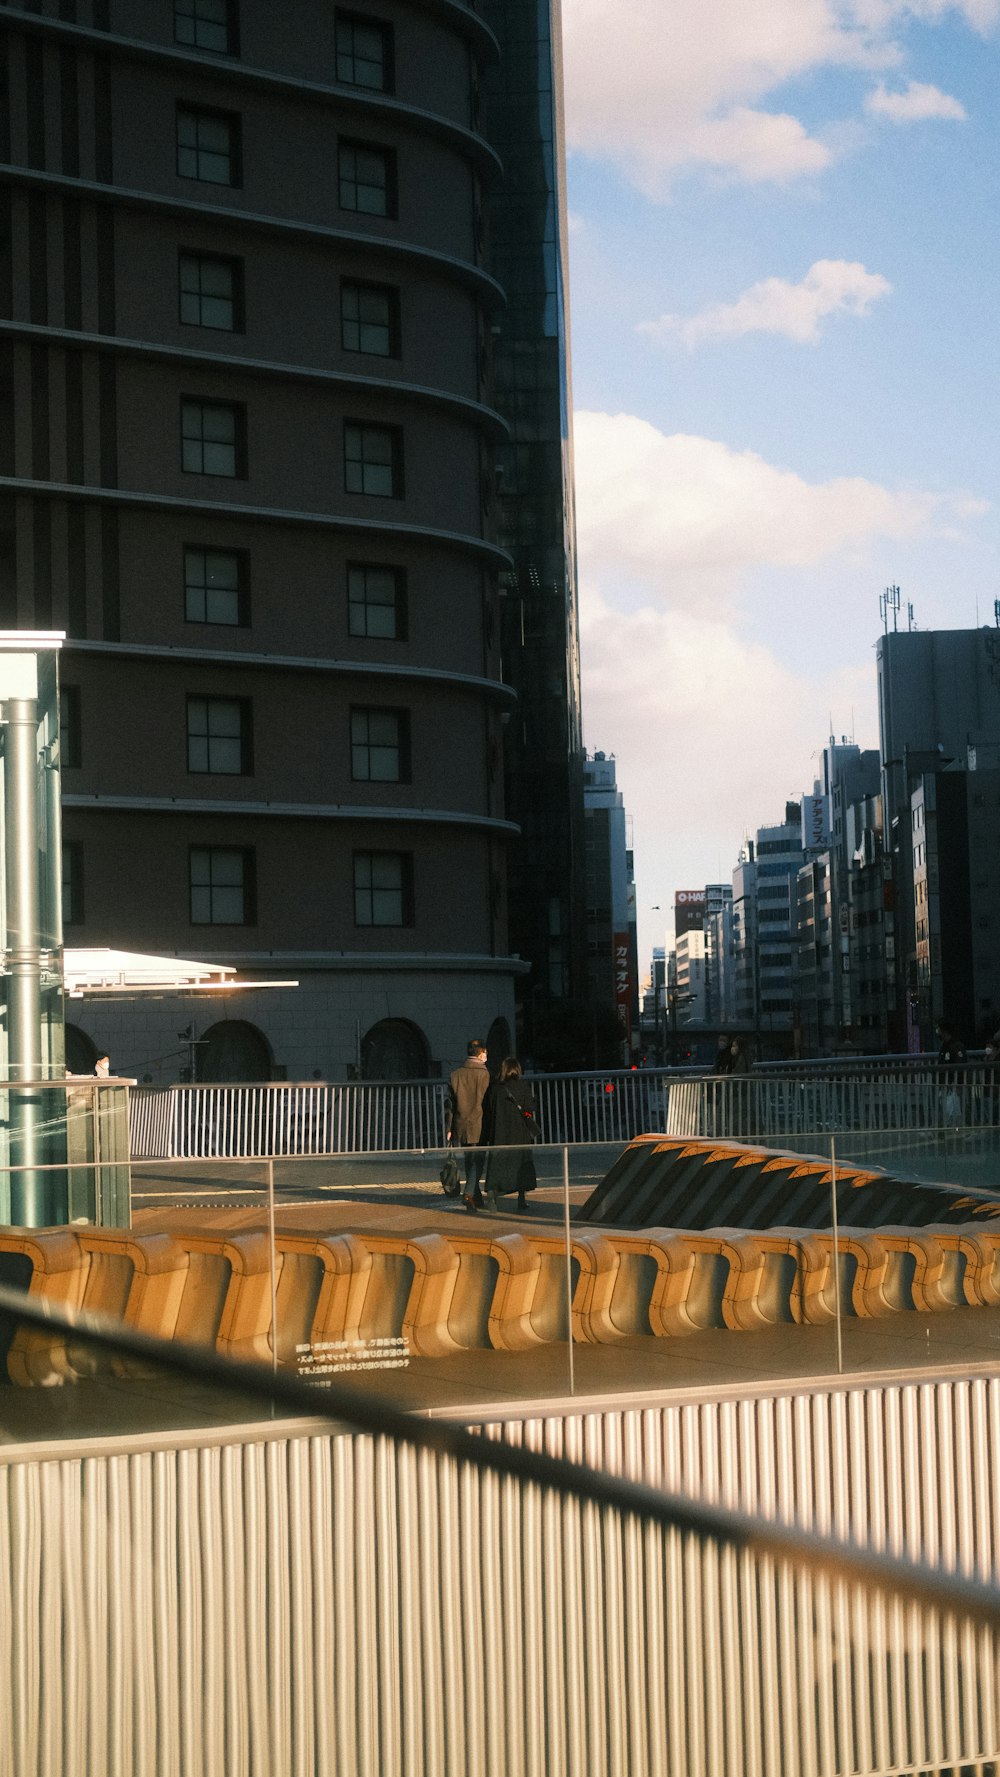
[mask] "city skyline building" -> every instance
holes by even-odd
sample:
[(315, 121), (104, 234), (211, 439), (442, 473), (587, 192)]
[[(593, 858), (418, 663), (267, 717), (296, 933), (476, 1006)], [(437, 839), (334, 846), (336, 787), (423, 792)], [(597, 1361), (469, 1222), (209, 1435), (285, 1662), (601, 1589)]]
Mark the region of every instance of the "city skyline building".
[(613, 1006), (621, 1028), (622, 1061), (630, 1061), (638, 1033), (637, 947), (633, 858), (628, 839), (628, 824), (622, 791), (617, 785), (615, 760), (598, 751), (584, 759), (584, 833), (585, 897), (587, 928), (587, 1000), (593, 1008)]
[[(884, 835), (884, 845), (892, 867), (893, 959), (888, 1037), (889, 1047), (916, 1050), (921, 1042), (921, 995), (928, 987), (918, 979), (914, 854), (913, 795), (925, 775), (994, 764), (992, 750), (1000, 745), (1000, 629), (979, 629), (891, 632), (879, 637), (876, 650)], [(969, 1029), (964, 1039), (971, 1042), (975, 1032)]]
[[(82, 0), (71, 17), (29, 12), (5, 20), (0, 205), (0, 613), (10, 627), (65, 627), (62, 723), (65, 915), (71, 941), (185, 955), (300, 979), (298, 993), (257, 997), (192, 1038), (204, 1078), (426, 1075), (455, 1058), (471, 1029), (510, 1049), (520, 960), (507, 932), (507, 846), (576, 860), (579, 701), (561, 241), (546, 224), (510, 304), (517, 328), (502, 345), (503, 292), (489, 250), (503, 167), (485, 127), (483, 85), (505, 61), (549, 122), (525, 144), (509, 190), (522, 201), (542, 167), (559, 187), (558, 85), (540, 48), (528, 73), (516, 47), (467, 7), (320, 8), (306, 0), (190, 0), (152, 10), (131, 0)], [(494, 452), (510, 435), (494, 394), (491, 342), (500, 337), (497, 379), (513, 419), (519, 370), (530, 359), (537, 396), (563, 417), (503, 469), (532, 478), (544, 453), (552, 469), (536, 512), (560, 495), (552, 543), (539, 517), (519, 573), (527, 666), (519, 674), (499, 593), (509, 608), (511, 523), (499, 513)], [(87, 1011), (87, 1033), (139, 1073), (173, 1072), (176, 1012), (148, 1004)], [(536, 899), (549, 944), (545, 992), (572, 988), (580, 931), (570, 887)], [(504, 804), (504, 754), (523, 810), (558, 757), (563, 771), (522, 842)], [(555, 253), (555, 289), (535, 286)], [(540, 562), (538, 600), (522, 596)]]
[(793, 955), (795, 924), (795, 879), (803, 858), (801, 804), (786, 803), (784, 822), (759, 828), (733, 873), (733, 901), (735, 1020), (740, 1027), (757, 1033), (762, 1043), (786, 1049), (793, 1029)]

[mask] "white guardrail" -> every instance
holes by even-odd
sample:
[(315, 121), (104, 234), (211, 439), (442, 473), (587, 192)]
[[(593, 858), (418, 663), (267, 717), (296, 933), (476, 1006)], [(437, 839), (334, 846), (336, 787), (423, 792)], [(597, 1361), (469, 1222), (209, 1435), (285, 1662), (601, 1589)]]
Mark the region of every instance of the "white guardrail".
[(897, 1132), (956, 1127), (982, 1129), (994, 1126), (1000, 1115), (1000, 1088), (983, 1065), (968, 1064), (959, 1069), (940, 1069), (936, 1066), (840, 1076), (801, 1073), (676, 1079), (671, 1083), (665, 1132), (672, 1136), (725, 1138), (732, 1140), (765, 1140), (812, 1133), (855, 1132)]
[[(531, 1076), (541, 1140), (553, 1143), (624, 1143), (643, 1133), (753, 1140), (822, 1131), (909, 1130), (953, 1125), (986, 1128), (1000, 1117), (1000, 1089), (982, 1064), (942, 1071), (932, 1063), (899, 1061), (832, 1072), (829, 1067), (765, 1069), (746, 1077), (726, 1078), (652, 1069)], [(407, 1082), (212, 1084), (132, 1088), (130, 1108), (131, 1151), (134, 1159), (200, 1157), (247, 1159), (438, 1148), (445, 1143), (445, 1081)]]

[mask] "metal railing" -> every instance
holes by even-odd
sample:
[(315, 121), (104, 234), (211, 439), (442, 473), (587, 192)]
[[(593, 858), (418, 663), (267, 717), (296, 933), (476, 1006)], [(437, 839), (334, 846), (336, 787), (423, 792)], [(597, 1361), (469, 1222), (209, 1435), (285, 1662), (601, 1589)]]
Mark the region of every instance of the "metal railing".
[[(910, 1130), (948, 1125), (987, 1127), (1000, 1115), (1000, 1097), (992, 1075), (981, 1063), (943, 1071), (925, 1058), (878, 1058), (877, 1068), (859, 1060), (840, 1065), (810, 1064), (780, 1070), (770, 1067), (738, 1078), (696, 1074), (686, 1070), (653, 1069), (531, 1075), (541, 1139), (553, 1143), (624, 1143), (643, 1133), (756, 1139), (822, 1130)], [(213, 1084), (133, 1088), (130, 1105), (132, 1154), (137, 1158), (315, 1156), (437, 1147), (445, 1141), (445, 1081)]]
[(991, 1071), (980, 1063), (945, 1069), (926, 1064), (921, 1069), (885, 1070), (875, 1075), (776, 1073), (731, 1077), (700, 1076), (671, 1082), (665, 1133), (676, 1136), (758, 1140), (827, 1131), (910, 1131), (952, 1127), (983, 1129), (993, 1127), (1000, 1115), (1000, 1090)]
[[(0, 1447), (0, 1770), (24, 1777), (268, 1774), (272, 1777), (451, 1777), (500, 1772), (506, 1777), (741, 1777), (983, 1773), (1000, 1757), (1000, 1610), (993, 1517), (984, 1498), (981, 1547), (943, 1521), (927, 1523), (938, 1566), (913, 1558), (915, 1514), (906, 1514), (905, 1559), (853, 1542), (839, 1506), (851, 1442), (816, 1453), (816, 1516), (836, 1532), (816, 1535), (761, 1501), (754, 1516), (551, 1455), (561, 1440), (489, 1424), (476, 1436), (456, 1424), (408, 1415), (341, 1383), (324, 1390), (34, 1303), (16, 1290), (0, 1289), (0, 1313), (44, 1330), (56, 1326), (136, 1375), (158, 1365), (178, 1378), (226, 1390), (230, 1416), (242, 1393), (250, 1423), (217, 1431)], [(979, 1442), (966, 1476), (992, 1473), (995, 1401), (965, 1415)], [(912, 1405), (908, 1455), (943, 1416), (933, 1402)], [(577, 1417), (563, 1427), (567, 1455), (597, 1444)], [(795, 1464), (798, 1503), (810, 1494), (803, 1450)], [(861, 1444), (872, 1435), (862, 1399), (857, 1416)], [(260, 1407), (280, 1413), (276, 1425), (260, 1421)]]
[[(313, 1156), (437, 1147), (445, 1141), (446, 1082), (436, 1080), (411, 1082), (287, 1083), (135, 1087), (131, 1097), (131, 1151), (136, 1158), (206, 1157), (247, 1158), (286, 1155)], [(598, 1074), (541, 1075), (532, 1077), (540, 1135), (548, 1142), (623, 1142), (644, 1131), (665, 1127), (669, 1070), (623, 1070)]]

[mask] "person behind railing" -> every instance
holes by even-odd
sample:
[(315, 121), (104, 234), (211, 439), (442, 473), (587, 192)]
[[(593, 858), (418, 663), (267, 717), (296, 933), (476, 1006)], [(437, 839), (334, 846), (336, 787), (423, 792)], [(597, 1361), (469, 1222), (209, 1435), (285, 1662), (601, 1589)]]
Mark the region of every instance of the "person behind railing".
[(530, 1148), (539, 1137), (535, 1119), (536, 1107), (531, 1085), (524, 1080), (522, 1065), (516, 1057), (508, 1057), (502, 1062), (498, 1079), (490, 1084), (484, 1104), (484, 1140), (491, 1150), (487, 1163), (486, 1182), (486, 1203), (492, 1211), (498, 1208), (497, 1196), (517, 1192), (517, 1209), (520, 1214), (527, 1213), (526, 1193), (537, 1188), (537, 1176)]
[(446, 1138), (448, 1143), (462, 1144), (464, 1150), (465, 1188), (463, 1199), (467, 1212), (474, 1214), (483, 1202), (480, 1186), (485, 1158), (481, 1144), (483, 1121), (483, 1104), (489, 1084), (486, 1056), (486, 1045), (479, 1039), (471, 1039), (467, 1045), (467, 1059), (450, 1074), (446, 1105)]
[(984, 1054), (984, 1121), (995, 1125), (1000, 1119), (1000, 1027), (991, 1036), (985, 1047)]
[(944, 1019), (939, 1019), (934, 1026), (939, 1045), (937, 1059), (941, 1074), (940, 1113), (944, 1123), (954, 1126), (963, 1120), (962, 1099), (959, 1090), (960, 1072), (943, 1070), (963, 1070), (967, 1060), (967, 1052), (963, 1043), (955, 1035), (951, 1024)]
[(733, 1083), (727, 1090), (727, 1127), (716, 1132), (737, 1139), (743, 1139), (750, 1133), (749, 1098), (749, 1087), (746, 1082), (751, 1068), (750, 1054), (745, 1038), (736, 1034), (730, 1041), (729, 1065), (728, 1074)]
[(725, 1076), (730, 1074), (732, 1070), (732, 1041), (726, 1033), (720, 1033), (718, 1037), (717, 1048), (712, 1071), (715, 1076)]

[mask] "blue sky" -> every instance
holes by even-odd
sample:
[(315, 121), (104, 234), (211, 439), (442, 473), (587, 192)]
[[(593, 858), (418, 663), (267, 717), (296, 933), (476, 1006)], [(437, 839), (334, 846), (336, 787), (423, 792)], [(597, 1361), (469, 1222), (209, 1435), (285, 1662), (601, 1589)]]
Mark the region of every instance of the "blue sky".
[(989, 622), (998, 596), (998, 290), (1000, 286), (998, 94), (999, 0), (620, 0), (563, 0), (571, 231), (571, 304), (586, 744), (617, 754), (619, 783), (634, 817), (642, 962), (664, 933), (661, 913), (677, 889), (728, 877), (745, 831), (780, 817), (785, 799), (808, 788), (829, 729), (877, 744), (873, 655), (882, 587), (898, 582), (920, 628), (968, 626)]

